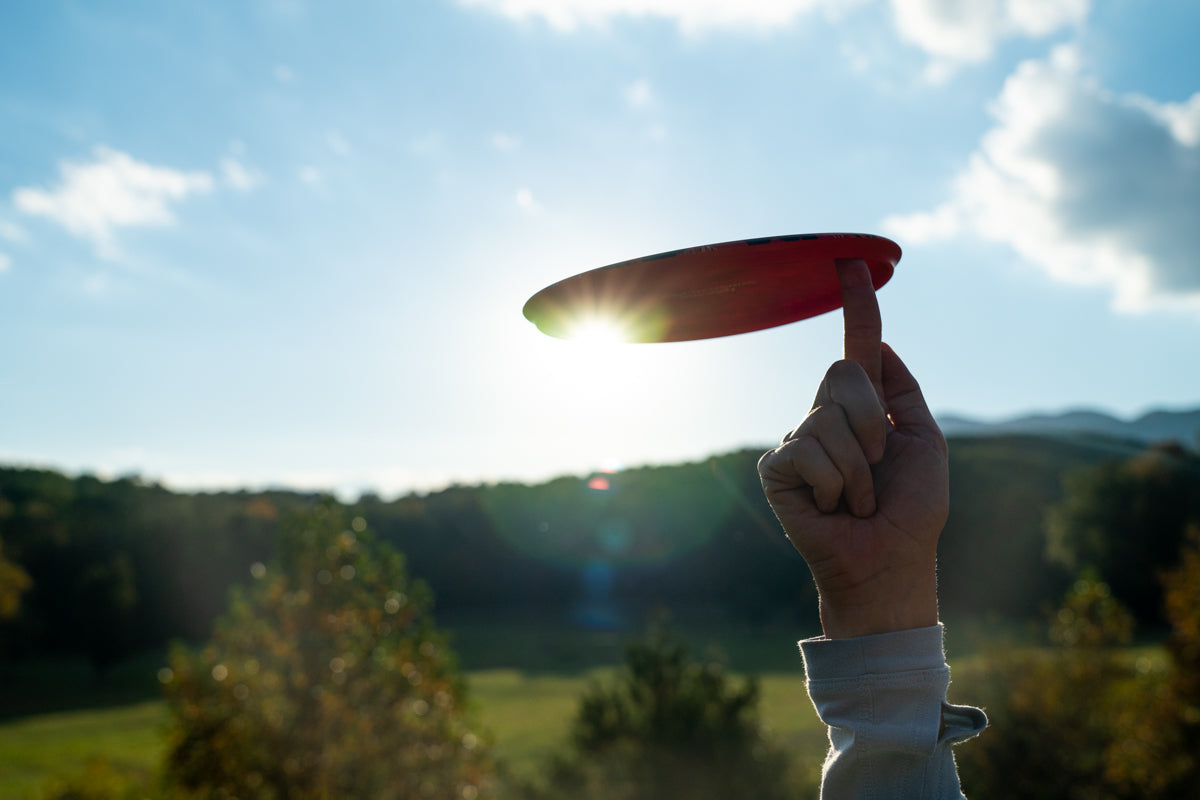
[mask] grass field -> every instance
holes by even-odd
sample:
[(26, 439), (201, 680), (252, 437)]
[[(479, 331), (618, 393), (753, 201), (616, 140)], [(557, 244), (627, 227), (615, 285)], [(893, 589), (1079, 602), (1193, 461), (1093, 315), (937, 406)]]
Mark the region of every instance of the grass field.
[(103, 758), (117, 768), (154, 772), (160, 763), (163, 751), (163, 730), (167, 720), (166, 705), (160, 701), (144, 701), (126, 706), (49, 714), (25, 718), (0, 724), (0, 798), (7, 800), (36, 796), (49, 779), (78, 771), (91, 759)]
[[(50, 778), (79, 771), (89, 759), (105, 759), (115, 767), (153, 773), (161, 762), (164, 747), (162, 734), (168, 719), (164, 702), (153, 700), (103, 708), (44, 714), (0, 723), (0, 798), (16, 800), (37, 796)], [(602, 668), (568, 675), (534, 674), (508, 669), (473, 671), (467, 675), (476, 712), (494, 738), (495, 754), (516, 776), (533, 777), (547, 756), (565, 743), (578, 698), (593, 679), (604, 677), (610, 670)], [(800, 674), (774, 674), (761, 677), (763, 721), (795, 753), (810, 753), (809, 759), (819, 762), (824, 748), (824, 730), (811, 709)]]

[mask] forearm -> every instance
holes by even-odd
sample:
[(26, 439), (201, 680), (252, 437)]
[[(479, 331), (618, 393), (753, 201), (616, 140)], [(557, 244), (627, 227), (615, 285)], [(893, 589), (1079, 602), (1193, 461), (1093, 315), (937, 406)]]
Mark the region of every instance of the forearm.
[(941, 625), (900, 632), (847, 639), (812, 639), (800, 643), (808, 676), (809, 693), (820, 717), (830, 728), (831, 749), (824, 765), (822, 792), (823, 798), (962, 798), (962, 794), (950, 745), (978, 734), (987, 723), (982, 711), (973, 708), (947, 705), (945, 699), (950, 677), (943, 653)]

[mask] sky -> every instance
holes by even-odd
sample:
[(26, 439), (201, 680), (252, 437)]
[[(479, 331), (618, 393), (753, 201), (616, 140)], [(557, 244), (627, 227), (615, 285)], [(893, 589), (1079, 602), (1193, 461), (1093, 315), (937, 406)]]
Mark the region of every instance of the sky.
[(276, 486), (396, 495), (457, 484), (522, 481), (702, 458), (742, 447), (770, 447), (805, 415), (824, 370), (841, 355), (838, 313), (757, 333), (689, 343), (592, 346), (544, 337), (520, 313), (525, 300), (543, 286), (584, 270), (661, 251), (744, 238), (823, 231), (873, 232), (895, 239), (905, 252), (892, 281), (879, 291), (885, 338), (911, 366), (935, 412), (993, 419), (1085, 407), (1123, 416), (1200, 406), (1200, 134), (1200, 6), (1184, 0), (759, 0), (312, 0), (85, 2), (0, 3), (0, 463), (145, 478), (182, 490)]

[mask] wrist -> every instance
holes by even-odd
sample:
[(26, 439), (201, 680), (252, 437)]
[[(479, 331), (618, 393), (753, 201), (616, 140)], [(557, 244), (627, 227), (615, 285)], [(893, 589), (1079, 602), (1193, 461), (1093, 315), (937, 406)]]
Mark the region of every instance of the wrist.
[(852, 599), (821, 596), (819, 611), (824, 636), (829, 639), (851, 638), (935, 626), (939, 620), (936, 592), (936, 585), (913, 588), (902, 597), (884, 593), (876, 593), (881, 600), (857, 601)]

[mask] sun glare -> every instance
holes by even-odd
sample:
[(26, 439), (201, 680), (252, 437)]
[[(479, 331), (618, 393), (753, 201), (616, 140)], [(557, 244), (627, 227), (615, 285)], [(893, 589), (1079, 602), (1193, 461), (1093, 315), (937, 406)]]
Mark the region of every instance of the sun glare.
[(600, 347), (628, 342), (628, 335), (619, 324), (612, 320), (596, 318), (591, 318), (581, 322), (572, 328), (570, 340), (587, 345)]

